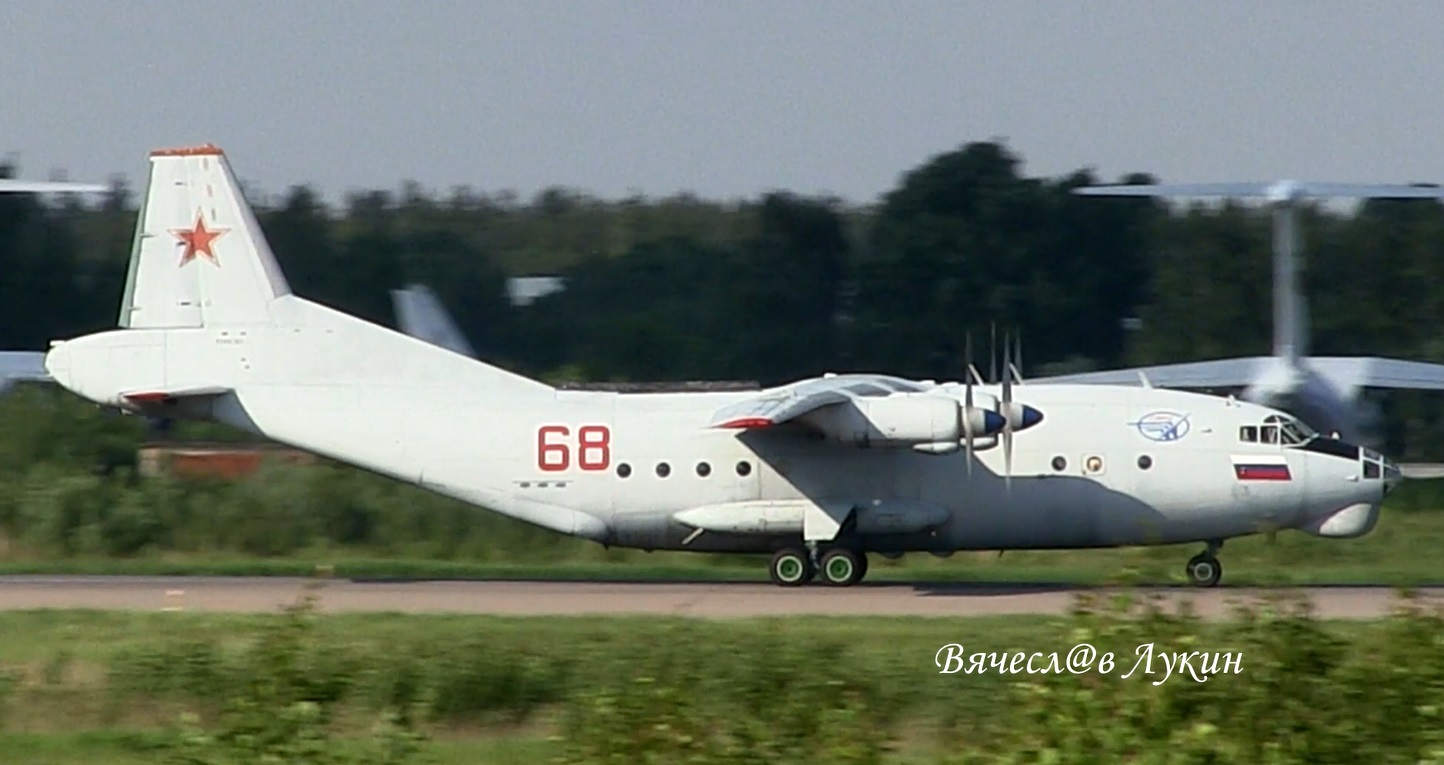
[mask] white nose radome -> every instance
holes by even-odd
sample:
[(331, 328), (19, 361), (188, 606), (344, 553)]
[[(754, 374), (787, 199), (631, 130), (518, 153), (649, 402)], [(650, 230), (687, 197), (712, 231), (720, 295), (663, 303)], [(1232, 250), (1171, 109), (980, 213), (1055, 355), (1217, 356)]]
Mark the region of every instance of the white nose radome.
[(1380, 508), (1379, 503), (1359, 502), (1340, 509), (1306, 526), (1303, 530), (1316, 536), (1343, 539), (1360, 537), (1372, 531), (1377, 522)]

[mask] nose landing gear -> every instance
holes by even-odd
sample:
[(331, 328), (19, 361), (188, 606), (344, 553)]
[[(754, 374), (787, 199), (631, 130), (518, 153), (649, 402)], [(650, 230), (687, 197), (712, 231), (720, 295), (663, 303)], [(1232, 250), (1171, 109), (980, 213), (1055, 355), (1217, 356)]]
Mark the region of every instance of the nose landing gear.
[(1216, 556), (1216, 552), (1221, 548), (1223, 544), (1221, 540), (1209, 541), (1207, 550), (1190, 559), (1186, 566), (1186, 573), (1190, 583), (1195, 586), (1204, 587), (1213, 587), (1219, 582), (1222, 572), (1222, 567)]

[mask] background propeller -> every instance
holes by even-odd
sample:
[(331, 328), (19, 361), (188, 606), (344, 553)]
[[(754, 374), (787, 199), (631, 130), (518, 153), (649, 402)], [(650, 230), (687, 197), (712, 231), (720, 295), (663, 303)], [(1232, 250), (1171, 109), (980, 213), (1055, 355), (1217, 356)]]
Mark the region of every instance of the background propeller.
[(973, 440), (972, 414), (974, 410), (973, 381), (974, 372), (973, 368), (971, 335), (969, 331), (965, 336), (965, 392), (964, 407), (959, 411), (963, 426), (961, 429), (964, 437), (966, 454), (966, 467), (968, 476), (971, 477), (973, 470), (974, 447)]
[(996, 322), (990, 322), (990, 372), (988, 380), (989, 383), (998, 383), (996, 335)]
[(1002, 432), (1005, 472), (1005, 490), (1011, 492), (1012, 455), (1014, 424), (1014, 414), (1012, 404), (1012, 383), (1010, 345), (1007, 333), (1005, 331), (1003, 352), (1004, 356), (1003, 362), (1004, 374), (1002, 381), (1002, 405), (1004, 422)]

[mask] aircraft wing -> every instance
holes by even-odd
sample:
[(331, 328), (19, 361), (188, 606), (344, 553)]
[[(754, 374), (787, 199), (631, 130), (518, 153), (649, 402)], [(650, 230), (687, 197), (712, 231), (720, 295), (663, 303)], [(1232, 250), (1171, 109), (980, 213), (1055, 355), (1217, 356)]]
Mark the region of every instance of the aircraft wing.
[[(1267, 365), (1275, 362), (1274, 357), (1245, 357), (1238, 358), (1082, 373), (1029, 379), (1028, 384), (1064, 383), (1134, 385), (1142, 383), (1141, 375), (1146, 377), (1149, 384), (1159, 387), (1182, 388), (1212, 388), (1245, 387), (1259, 380), (1265, 373)], [(1302, 363), (1342, 389), (1364, 388), (1444, 390), (1444, 364), (1439, 364), (1375, 357), (1306, 357)]]
[(26, 181), (11, 179), (0, 179), (0, 193), (102, 193), (110, 190), (106, 185), (63, 182)]
[(1444, 199), (1444, 188), (1426, 185), (1342, 183), (1282, 180), (1284, 181), (1200, 183), (1097, 185), (1074, 189), (1075, 194), (1088, 196), (1209, 197), (1258, 197), (1277, 201), (1302, 198), (1326, 199), (1332, 198), (1425, 199)]
[(18, 381), (49, 381), (51, 378), (44, 366), (44, 352), (14, 351), (0, 352), (0, 391), (8, 388), (11, 383)]
[(1444, 364), (1440, 364), (1375, 357), (1310, 357), (1304, 362), (1324, 376), (1337, 384), (1354, 388), (1358, 387), (1425, 390), (1444, 390)]
[(1243, 357), (1226, 359), (1131, 368), (1045, 377), (1027, 378), (1026, 385), (1054, 383), (1089, 384), (1141, 385), (1145, 376), (1149, 385), (1171, 388), (1210, 388), (1243, 387), (1255, 381), (1272, 361), (1272, 357)]
[(475, 351), (462, 334), (433, 291), (423, 285), (410, 285), (404, 289), (391, 291), (399, 328), (403, 333), (465, 356), (475, 358)]
[(842, 403), (857, 397), (879, 397), (902, 392), (919, 392), (930, 389), (925, 384), (882, 375), (856, 375), (836, 375), (810, 379), (764, 391), (754, 396), (721, 408), (715, 413), (708, 427), (742, 429), (768, 427), (781, 424), (821, 408)]

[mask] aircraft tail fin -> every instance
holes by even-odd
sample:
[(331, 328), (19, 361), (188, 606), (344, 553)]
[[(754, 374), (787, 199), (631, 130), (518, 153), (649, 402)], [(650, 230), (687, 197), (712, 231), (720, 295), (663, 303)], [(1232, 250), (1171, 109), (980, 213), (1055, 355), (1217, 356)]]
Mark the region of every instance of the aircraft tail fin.
[(399, 290), (392, 290), (391, 294), (399, 328), (406, 334), (468, 357), (476, 358), (475, 351), (441, 304), (439, 299), (431, 289), (423, 285), (415, 284)]
[[(285, 360), (267, 368), (272, 381), (402, 385), (448, 380), (478, 391), (552, 392), (551, 386), (479, 361), (448, 353), (423, 341), (294, 295), (222, 151), (212, 144), (151, 152), (149, 181), (138, 218), (118, 324), (122, 329), (184, 330), (197, 328), (255, 330), (253, 337), (267, 337), (255, 352), (270, 352)], [(143, 395), (174, 395), (173, 386), (226, 382), (214, 374), (213, 360), (176, 351), (162, 354), (162, 384), (148, 379), (138, 390)], [(63, 364), (64, 354), (53, 348), (47, 364)]]
[(291, 291), (221, 150), (210, 144), (151, 152), (148, 187), (138, 217), (118, 324), (126, 328), (161, 328), (277, 324), (275, 301)]

